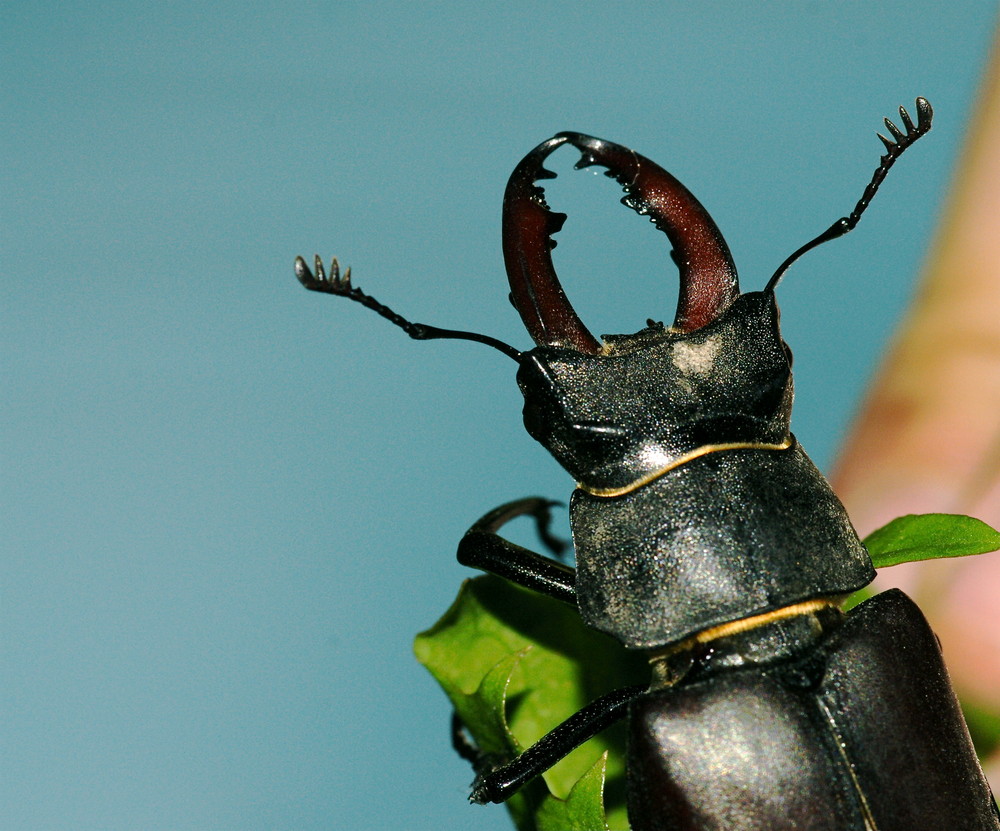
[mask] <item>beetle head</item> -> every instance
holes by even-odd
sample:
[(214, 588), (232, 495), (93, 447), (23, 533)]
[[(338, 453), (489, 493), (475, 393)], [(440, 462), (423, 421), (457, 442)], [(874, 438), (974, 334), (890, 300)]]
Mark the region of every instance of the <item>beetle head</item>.
[[(516, 167), (506, 189), (503, 214), (503, 247), (513, 302), (537, 347), (521, 355), (518, 381), (525, 398), (524, 419), (527, 428), (581, 484), (597, 491), (621, 488), (648, 477), (702, 446), (735, 443), (778, 443), (787, 438), (791, 404), (790, 354), (781, 340), (773, 292), (740, 295), (736, 271), (726, 243), (707, 211), (681, 183), (653, 162), (623, 146), (575, 133), (561, 133), (536, 147)], [(551, 260), (552, 237), (567, 218), (549, 210), (537, 181), (556, 176), (541, 165), (549, 154), (567, 142), (583, 153), (577, 169), (602, 164), (627, 192), (621, 202), (649, 219), (669, 238), (680, 274), (678, 308), (672, 327), (654, 324), (634, 334), (596, 339), (577, 316), (561, 288)]]
[(757, 292), (740, 295), (720, 317), (691, 333), (655, 327), (629, 337), (629, 349), (596, 355), (560, 347), (541, 346), (522, 355), (517, 379), (525, 399), (524, 420), (528, 433), (545, 446), (574, 478), (589, 491), (609, 494), (649, 480), (704, 447), (724, 445), (777, 445), (787, 440), (792, 402), (791, 355), (780, 336), (774, 295)]

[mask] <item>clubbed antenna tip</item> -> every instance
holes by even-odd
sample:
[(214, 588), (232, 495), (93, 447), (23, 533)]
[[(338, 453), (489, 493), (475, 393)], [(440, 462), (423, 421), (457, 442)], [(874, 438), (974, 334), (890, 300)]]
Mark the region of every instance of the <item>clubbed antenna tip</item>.
[(933, 110), (929, 102), (924, 97), (917, 97), (916, 102), (917, 124), (914, 125), (908, 112), (904, 107), (899, 106), (899, 113), (906, 132), (900, 130), (888, 117), (884, 119), (885, 126), (892, 135), (894, 140), (888, 139), (880, 133), (876, 133), (886, 147), (887, 155), (882, 157), (883, 161), (890, 155), (894, 159), (901, 154), (903, 150), (931, 129)]
[(772, 292), (792, 264), (805, 253), (823, 243), (842, 236), (855, 228), (896, 159), (910, 146), (932, 128), (933, 109), (927, 99), (919, 96), (916, 100), (917, 121), (915, 125), (907, 111), (902, 105), (899, 111), (904, 130), (900, 130), (888, 117), (883, 121), (893, 138), (889, 139), (880, 133), (876, 133), (886, 149), (886, 153), (881, 156), (879, 165), (851, 214), (840, 218), (821, 234), (797, 250), (784, 261), (766, 285), (765, 292)]
[(295, 273), (300, 283), (309, 290), (350, 297), (352, 291), (350, 267), (346, 268), (342, 276), (337, 258), (332, 258), (329, 279), (327, 275), (321, 257), (316, 255), (314, 260), (315, 274), (310, 270), (303, 257), (297, 256), (295, 260)]
[(447, 330), (423, 324), (411, 322), (351, 284), (351, 268), (347, 268), (341, 273), (338, 259), (332, 258), (328, 277), (321, 258), (316, 254), (314, 261), (315, 274), (309, 267), (303, 257), (297, 255), (294, 265), (295, 274), (300, 283), (308, 290), (345, 297), (370, 309), (400, 328), (412, 338), (420, 340), (441, 339), (462, 339), (482, 343), (504, 353), (515, 360), (519, 360), (521, 353), (510, 345), (489, 336), (456, 330)]

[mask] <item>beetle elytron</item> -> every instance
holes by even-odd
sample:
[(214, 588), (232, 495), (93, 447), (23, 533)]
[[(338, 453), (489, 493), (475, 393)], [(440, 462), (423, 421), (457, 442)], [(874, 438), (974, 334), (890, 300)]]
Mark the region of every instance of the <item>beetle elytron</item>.
[[(572, 604), (587, 624), (650, 656), (652, 684), (620, 690), (596, 700), (514, 760), (491, 768), (466, 747), (479, 769), (471, 800), (500, 802), (611, 722), (628, 716), (628, 813), (633, 829), (855, 829), (859, 831), (1000, 829), (1000, 817), (976, 758), (933, 634), (916, 606), (901, 591), (884, 592), (845, 615), (838, 606), (843, 597), (871, 582), (875, 571), (840, 502), (790, 433), (791, 355), (779, 332), (774, 288), (792, 262), (811, 248), (852, 230), (896, 158), (931, 127), (932, 110), (926, 99), (916, 99), (917, 123), (900, 107), (903, 131), (887, 120), (886, 153), (854, 211), (790, 256), (760, 292), (740, 293), (731, 254), (714, 222), (694, 196), (665, 170), (625, 147), (577, 133), (561, 133), (537, 146), (516, 166), (506, 189), (503, 213), (503, 249), (512, 298), (536, 347), (523, 352), (488, 336), (413, 324), (353, 286), (334, 261), (329, 278), (317, 256), (315, 275), (299, 257), (295, 269), (304, 287), (360, 301), (417, 339), (464, 338), (487, 344), (516, 360), (527, 432), (547, 448), (578, 483), (569, 506), (577, 568), (515, 546), (496, 532), (514, 516), (544, 517), (549, 503), (531, 498), (499, 507), (476, 523), (459, 543), (458, 560)], [(555, 275), (550, 252), (565, 216), (549, 211), (537, 181), (555, 176), (542, 166), (547, 155), (568, 144), (583, 154), (576, 167), (603, 166), (625, 189), (623, 203), (648, 218), (669, 238), (680, 274), (678, 310), (672, 327), (653, 323), (632, 335), (594, 337), (574, 312)]]

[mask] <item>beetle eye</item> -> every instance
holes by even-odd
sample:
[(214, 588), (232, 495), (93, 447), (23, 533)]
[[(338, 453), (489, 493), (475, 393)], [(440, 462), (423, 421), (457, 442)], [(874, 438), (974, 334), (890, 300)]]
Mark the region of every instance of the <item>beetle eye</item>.
[(547, 406), (543, 405), (538, 395), (530, 398), (526, 397), (523, 412), (523, 421), (528, 434), (544, 445), (548, 446), (547, 440), (552, 431), (552, 427), (558, 414), (557, 410), (549, 401)]

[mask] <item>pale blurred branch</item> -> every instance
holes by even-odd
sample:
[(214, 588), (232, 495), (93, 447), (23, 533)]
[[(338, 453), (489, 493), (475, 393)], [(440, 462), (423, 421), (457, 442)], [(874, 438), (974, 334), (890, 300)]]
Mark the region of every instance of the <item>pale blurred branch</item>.
[[(931, 512), (965, 513), (1000, 527), (1000, 40), (995, 40), (953, 183), (918, 292), (861, 408), (831, 478), (862, 536), (900, 514)], [(979, 705), (1000, 711), (1000, 553), (972, 558), (892, 568), (880, 575), (881, 587), (898, 584), (920, 602), (939, 636), (957, 690)], [(1000, 759), (994, 759), (993, 781), (996, 788)], [(939, 104), (939, 119), (946, 117)]]

